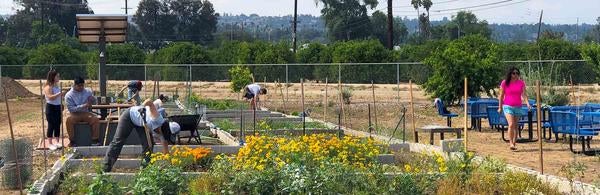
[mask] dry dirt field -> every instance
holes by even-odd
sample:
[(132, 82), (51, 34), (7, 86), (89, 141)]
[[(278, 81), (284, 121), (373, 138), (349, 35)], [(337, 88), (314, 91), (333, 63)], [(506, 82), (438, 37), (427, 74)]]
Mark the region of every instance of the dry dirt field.
[[(375, 84), (375, 92), (376, 106), (372, 106), (372, 121), (379, 134), (390, 135), (399, 119), (402, 106), (407, 108), (406, 136), (408, 141), (413, 141), (410, 108), (410, 99), (409, 86), (406, 82), (399, 85), (393, 84)], [(507, 144), (502, 141), (499, 132), (490, 129), (485, 119), (482, 123), (483, 132), (469, 131), (469, 149), (481, 156), (492, 156), (503, 159), (508, 163), (537, 170), (539, 170), (538, 143), (523, 143), (517, 145), (518, 151), (510, 151)], [(600, 182), (600, 156), (593, 156), (573, 155), (568, 148), (568, 141), (557, 143), (544, 143), (544, 163), (545, 173), (556, 175), (561, 175), (560, 168), (571, 161), (583, 162), (587, 167), (586, 175), (579, 180), (589, 183)], [(10, 100), (11, 114), (15, 136), (29, 138), (33, 143), (38, 141), (42, 132), (40, 99), (34, 98)], [(327, 88), (327, 116), (324, 118), (325, 92), (325, 83), (304, 83), (305, 107), (312, 110), (311, 117), (318, 119), (325, 119), (336, 124), (338, 120), (335, 107), (339, 106), (338, 84), (329, 84)], [(368, 126), (368, 113), (367, 104), (373, 104), (373, 92), (370, 84), (345, 84), (344, 87), (350, 87), (352, 91), (351, 105), (344, 105), (343, 125), (358, 130), (366, 130)], [(277, 87), (275, 83), (263, 83), (269, 90), (267, 95), (263, 98), (264, 106), (272, 110), (284, 111), (288, 113), (301, 111), (301, 87), (300, 83), (294, 83), (286, 90), (285, 86)], [(415, 111), (415, 122), (417, 127), (432, 124), (445, 124), (445, 118), (438, 117), (431, 100), (417, 85), (413, 85), (413, 92)], [(192, 88), (193, 92), (205, 98), (218, 99), (239, 99), (240, 94), (231, 92), (226, 82), (192, 82)], [(597, 93), (600, 89), (597, 85), (575, 87), (577, 102), (600, 102)], [(177, 90), (180, 96), (185, 96), (187, 92), (186, 82), (160, 82), (160, 92), (170, 96)], [(9, 138), (8, 123), (4, 102), (0, 108), (0, 139)], [(35, 94), (39, 94), (39, 80), (22, 80), (18, 81)], [(43, 168), (41, 153), (36, 152), (34, 178), (38, 178)], [(453, 126), (462, 126), (464, 118), (462, 108), (452, 107), (450, 111), (462, 114), (453, 120)], [(113, 93), (125, 85), (126, 81), (110, 81), (108, 93)], [(154, 87), (153, 82), (148, 81), (144, 87), (142, 95), (150, 97)], [(596, 137), (592, 144), (592, 148), (600, 148), (600, 137)], [(428, 143), (428, 135), (420, 134), (420, 143)], [(86, 86), (98, 91), (97, 82), (91, 82)], [(402, 139), (400, 129), (394, 136)], [(56, 159), (59, 154), (54, 152), (50, 159)], [(64, 86), (70, 85), (69, 81), (63, 81)], [(454, 137), (452, 134), (445, 137)]]

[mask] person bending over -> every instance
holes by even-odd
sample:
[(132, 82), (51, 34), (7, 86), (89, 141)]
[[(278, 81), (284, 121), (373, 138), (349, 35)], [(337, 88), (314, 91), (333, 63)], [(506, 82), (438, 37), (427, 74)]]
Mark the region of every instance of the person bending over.
[(260, 95), (264, 95), (267, 94), (267, 89), (265, 88), (263, 88), (259, 85), (255, 83), (253, 84), (247, 85), (244, 90), (244, 97), (246, 100), (250, 100), (250, 105), (253, 110), (257, 108), (258, 101), (259, 103), (260, 101)]
[[(148, 163), (150, 159), (150, 151), (152, 150), (152, 146), (147, 142), (144, 124), (146, 125), (147, 130), (151, 131), (154, 136), (152, 137), (163, 135), (162, 131), (179, 131), (178, 126), (180, 125), (164, 125), (166, 122), (164, 118), (159, 113), (156, 107), (150, 99), (148, 99), (140, 106), (134, 106), (123, 112), (119, 118), (117, 129), (114, 137), (110, 144), (104, 159), (103, 171), (110, 172), (119, 155), (126, 140), (132, 131), (136, 131), (139, 139), (142, 145), (145, 163)], [(163, 150), (164, 153), (168, 153), (168, 144), (165, 139), (160, 139)]]

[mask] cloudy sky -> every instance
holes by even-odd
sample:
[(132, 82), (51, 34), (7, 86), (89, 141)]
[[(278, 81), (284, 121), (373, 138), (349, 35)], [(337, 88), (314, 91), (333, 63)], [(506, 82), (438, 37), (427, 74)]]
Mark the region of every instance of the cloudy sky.
[[(433, 20), (440, 19), (444, 17), (450, 17), (458, 11), (463, 10), (471, 10), (481, 19), (485, 19), (492, 23), (536, 23), (538, 19), (540, 11), (544, 9), (544, 22), (556, 24), (576, 24), (578, 18), (580, 23), (596, 24), (596, 18), (600, 16), (600, 0), (433, 0), (434, 3), (431, 9), (431, 16)], [(214, 4), (215, 10), (219, 13), (244, 14), (248, 15), (254, 13), (259, 15), (274, 16), (278, 16), (289, 15), (293, 13), (293, 0), (209, 0)], [(125, 0), (88, 0), (90, 7), (98, 14), (122, 14)], [(410, 0), (393, 0), (394, 15), (399, 16), (413, 18), (417, 15), (415, 10), (410, 5)], [(298, 0), (298, 13), (303, 14), (320, 15), (320, 5), (316, 5), (314, 0)], [(0, 14), (13, 14), (18, 7), (14, 4), (12, 0), (0, 0)], [(137, 5), (140, 0), (128, 0), (128, 5), (133, 8), (129, 13), (135, 13)], [(374, 10), (386, 10), (387, 4), (387, 0), (380, 0), (379, 4)]]

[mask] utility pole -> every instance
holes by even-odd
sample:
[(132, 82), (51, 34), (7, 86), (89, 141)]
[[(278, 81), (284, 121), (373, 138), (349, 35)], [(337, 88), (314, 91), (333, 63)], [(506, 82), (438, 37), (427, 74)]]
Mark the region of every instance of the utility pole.
[(125, 7), (121, 9), (124, 9), (125, 11), (125, 15), (128, 15), (128, 9), (132, 9), (128, 7), (128, 0), (125, 0)]
[(541, 10), (539, 21), (538, 26), (538, 30), (536, 42), (538, 42), (540, 37), (541, 32), (542, 20), (543, 14), (543, 10)]
[(388, 16), (387, 14), (388, 19), (387, 28), (388, 34), (388, 38), (387, 43), (388, 49), (392, 50), (393, 48), (393, 23), (392, 4), (392, 0), (388, 0), (387, 2), (388, 8), (387, 6)]
[(578, 40), (579, 28), (579, 17), (577, 17), (576, 30), (575, 42), (579, 41)]
[(297, 34), (296, 36), (297, 30), (297, 0), (294, 0), (294, 10), (293, 27), (292, 37), (293, 45), (293, 52), (296, 53), (297, 45), (296, 46), (297, 38)]

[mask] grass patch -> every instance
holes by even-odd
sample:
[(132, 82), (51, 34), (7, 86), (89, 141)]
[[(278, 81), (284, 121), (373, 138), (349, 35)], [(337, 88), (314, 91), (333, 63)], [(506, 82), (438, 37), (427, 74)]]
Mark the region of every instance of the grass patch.
[(19, 115), (15, 118), (16, 122), (20, 122), (27, 121), (31, 120), (39, 114), (36, 113), (31, 112), (27, 113)]
[(208, 99), (202, 98), (196, 95), (193, 95), (191, 101), (198, 104), (202, 105), (206, 105), (207, 109), (215, 110), (219, 110), (242, 109), (247, 109), (249, 108), (247, 103), (242, 101), (232, 100), (220, 100)]

